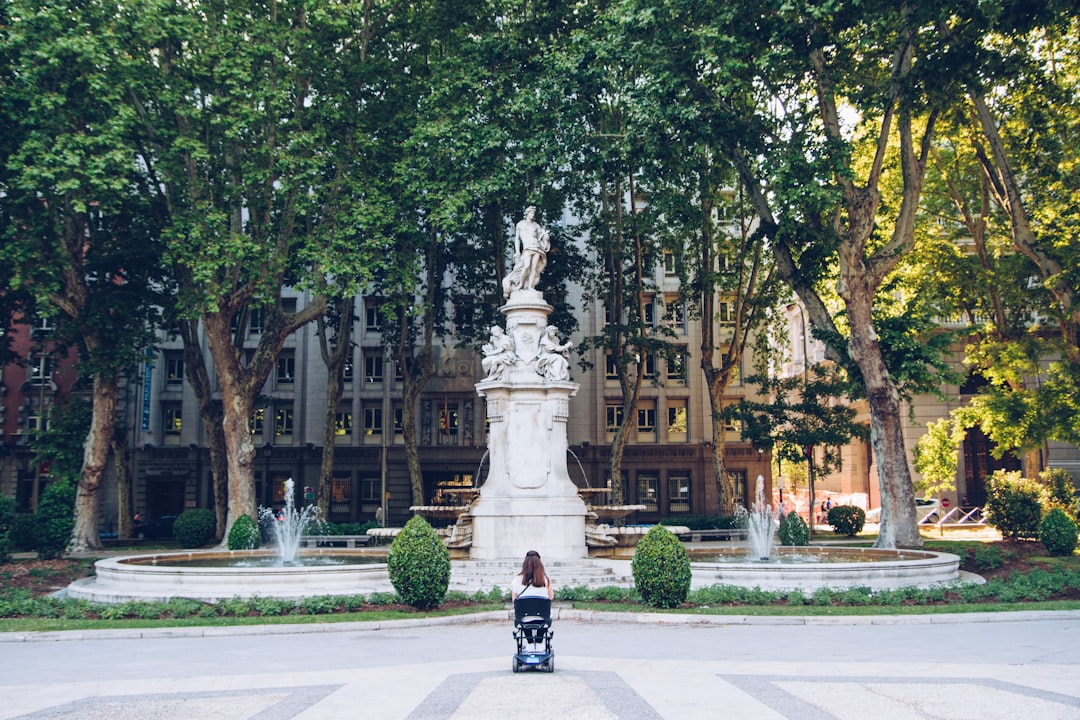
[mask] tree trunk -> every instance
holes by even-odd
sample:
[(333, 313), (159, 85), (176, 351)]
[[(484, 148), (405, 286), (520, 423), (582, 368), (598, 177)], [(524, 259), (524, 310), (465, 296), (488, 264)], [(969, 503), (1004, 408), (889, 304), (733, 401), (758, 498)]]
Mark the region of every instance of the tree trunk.
[(78, 484), (75, 507), (75, 521), (69, 550), (74, 552), (101, 549), (99, 524), (102, 482), (109, 455), (110, 445), (114, 437), (115, 417), (118, 393), (115, 377), (95, 374), (93, 381), (93, 410), (90, 430), (85, 441), (82, 473)]
[[(922, 540), (918, 530), (913, 487), (903, 434), (900, 398), (894, 383), (889, 376), (873, 324), (871, 312), (874, 292), (873, 288), (864, 283), (855, 286), (847, 284), (845, 299), (851, 329), (848, 353), (861, 371), (870, 409), (872, 446), (877, 460), (882, 506), (879, 534), (875, 548), (922, 547)], [(853, 283), (858, 279), (852, 275), (846, 282)]]
[(117, 492), (118, 496), (117, 509), (118, 514), (117, 533), (117, 538), (130, 539), (133, 516), (132, 503), (130, 454), (129, 449), (121, 434), (116, 432), (111, 445), (117, 480)]
[(227, 452), (225, 443), (221, 405), (213, 400), (213, 390), (197, 330), (198, 320), (183, 320), (180, 324), (180, 333), (184, 346), (184, 363), (185, 375), (198, 403), (200, 417), (206, 430), (211, 472), (216, 527), (215, 539), (219, 544), (225, 540), (225, 529), (227, 525), (228, 495), (228, 473), (226, 461)]
[(219, 313), (204, 316), (203, 323), (219, 380), (222, 398), (222, 426), (225, 448), (228, 483), (228, 496), (226, 520), (223, 536), (227, 537), (228, 530), (240, 515), (257, 518), (254, 476), (255, 449), (252, 442), (249, 423), (254, 407), (254, 399), (251, 387), (254, 383), (240, 365), (240, 358), (232, 342), (231, 316)]
[(323, 447), (320, 468), (320, 478), (317, 502), (321, 517), (326, 520), (329, 516), (335, 452), (337, 410), (343, 396), (343, 374), (345, 365), (353, 350), (352, 335), (355, 298), (351, 296), (335, 300), (333, 311), (327, 314), (336, 319), (333, 341), (327, 337), (326, 316), (319, 318), (317, 334), (320, 342), (320, 352), (327, 369), (327, 384), (325, 396)]

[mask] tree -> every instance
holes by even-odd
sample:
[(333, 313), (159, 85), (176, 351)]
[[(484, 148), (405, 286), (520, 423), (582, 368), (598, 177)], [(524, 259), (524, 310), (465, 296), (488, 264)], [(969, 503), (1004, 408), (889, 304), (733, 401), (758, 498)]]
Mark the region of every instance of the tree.
[[(254, 448), (249, 427), (258, 398), (288, 336), (324, 313), (327, 277), (351, 279), (343, 291), (355, 290), (368, 271), (353, 220), (368, 207), (347, 172), (358, 163), (356, 148), (365, 139), (359, 121), (362, 106), (349, 73), (367, 49), (365, 40), (374, 28), (369, 5), (347, 3), (311, 12), (304, 2), (287, 2), (268, 5), (239, 1), (185, 8), (162, 2), (147, 2), (137, 22), (152, 46), (142, 60), (156, 93), (133, 95), (132, 105), (141, 122), (141, 154), (151, 190), (160, 192), (169, 212), (168, 253), (179, 294), (179, 317), (201, 322), (220, 386), (223, 430), (228, 469), (228, 525), (241, 515), (255, 515)], [(254, 313), (263, 319), (257, 343), (247, 346), (249, 321)], [(284, 287), (298, 288), (305, 302), (295, 306), (282, 298)], [(289, 407), (280, 407), (277, 420), (288, 422)]]
[(72, 549), (100, 548), (98, 521), (103, 477), (115, 431), (120, 377), (149, 343), (156, 320), (156, 285), (160, 285), (160, 226), (150, 198), (142, 193), (134, 161), (133, 118), (126, 108), (126, 89), (136, 82), (137, 70), (127, 39), (123, 8), (112, 3), (39, 5), (7, 2), (0, 54), (9, 60), (2, 79), (4, 99), (2, 122), (5, 126), (0, 191), (7, 221), (0, 261), (12, 267), (11, 287), (33, 293), (38, 315), (54, 314), (58, 320), (56, 342), (78, 348), (81, 373), (93, 383), (93, 418), (85, 440), (82, 471), (77, 486)]

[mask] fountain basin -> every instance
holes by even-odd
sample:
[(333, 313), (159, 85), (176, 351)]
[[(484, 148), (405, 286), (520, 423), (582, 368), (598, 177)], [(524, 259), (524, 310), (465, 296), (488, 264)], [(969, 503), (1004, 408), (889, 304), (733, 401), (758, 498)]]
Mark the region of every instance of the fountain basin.
[(953, 554), (916, 550), (897, 551), (866, 548), (811, 547), (774, 547), (769, 561), (754, 561), (748, 558), (746, 548), (720, 549), (694, 549), (690, 551), (693, 588), (715, 585), (731, 585), (775, 591), (800, 590), (808, 593), (823, 588), (839, 590), (861, 587), (881, 590), (915, 586), (926, 587), (949, 585), (974, 578), (962, 578), (959, 569), (960, 558)]
[(95, 576), (76, 581), (67, 587), (68, 597), (108, 603), (132, 600), (161, 601), (179, 597), (212, 602), (231, 598), (270, 597), (289, 599), (327, 595), (352, 595), (388, 591), (390, 584), (385, 562), (386, 551), (377, 549), (351, 550), (333, 549), (301, 551), (300, 559), (328, 556), (344, 559), (341, 563), (325, 565), (277, 565), (250, 567), (225, 564), (210, 567), (198, 566), (199, 562), (235, 561), (272, 558), (277, 554), (271, 550), (233, 551), (197, 551), (101, 559), (95, 563)]

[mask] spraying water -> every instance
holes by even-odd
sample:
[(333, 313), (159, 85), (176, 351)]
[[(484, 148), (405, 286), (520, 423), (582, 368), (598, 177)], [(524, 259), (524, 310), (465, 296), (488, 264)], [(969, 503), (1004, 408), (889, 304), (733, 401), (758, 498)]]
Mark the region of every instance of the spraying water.
[(273, 537), (280, 562), (284, 564), (296, 564), (300, 541), (309, 525), (320, 522), (318, 506), (309, 505), (299, 510), (296, 509), (294, 501), (294, 482), (291, 478), (285, 481), (285, 508), (277, 513), (272, 508), (260, 507), (259, 512), (260, 525), (269, 528), (269, 534)]
[(749, 555), (751, 559), (765, 561), (770, 558), (774, 541), (775, 524), (771, 505), (764, 502), (764, 478), (760, 474), (757, 478), (755, 500), (748, 515), (748, 527)]

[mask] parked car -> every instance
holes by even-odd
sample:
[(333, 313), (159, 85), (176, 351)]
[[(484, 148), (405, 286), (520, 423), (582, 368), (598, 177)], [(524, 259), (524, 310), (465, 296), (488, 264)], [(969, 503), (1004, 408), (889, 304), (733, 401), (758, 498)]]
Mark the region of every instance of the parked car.
[[(940, 517), (940, 504), (938, 500), (934, 498), (916, 499), (917, 523), (930, 522), (937, 522)], [(866, 522), (871, 523), (880, 523), (880, 519), (881, 507), (867, 511), (866, 516)]]
[(156, 519), (133, 526), (132, 531), (132, 537), (139, 539), (162, 539), (169, 540), (173, 539), (173, 524), (177, 516), (175, 515), (162, 515)]

